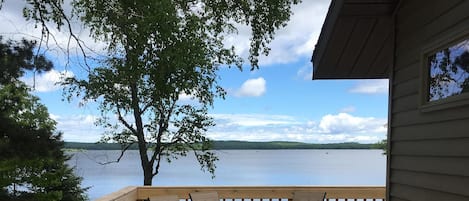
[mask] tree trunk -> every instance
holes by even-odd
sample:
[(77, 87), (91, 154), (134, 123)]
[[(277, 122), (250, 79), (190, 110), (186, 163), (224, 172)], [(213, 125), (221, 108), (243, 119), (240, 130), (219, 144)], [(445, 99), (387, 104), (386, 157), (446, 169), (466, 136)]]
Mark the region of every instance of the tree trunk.
[(132, 106), (136, 127), (137, 144), (138, 144), (139, 151), (141, 163), (144, 175), (144, 182), (143, 182), (145, 186), (150, 186), (152, 185), (153, 171), (153, 163), (150, 162), (147, 153), (148, 149), (144, 135), (144, 129), (138, 100), (138, 89), (136, 83), (131, 83), (130, 87), (131, 89)]
[(143, 167), (144, 173), (144, 186), (151, 186), (152, 184), (152, 180), (153, 176), (152, 173), (152, 168), (151, 166), (149, 167)]

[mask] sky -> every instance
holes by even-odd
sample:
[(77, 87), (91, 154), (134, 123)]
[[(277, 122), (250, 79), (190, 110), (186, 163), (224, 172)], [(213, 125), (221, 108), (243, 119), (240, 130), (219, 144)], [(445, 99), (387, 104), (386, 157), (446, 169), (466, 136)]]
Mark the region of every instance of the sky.
[[(268, 56), (261, 57), (259, 69), (252, 71), (248, 69), (240, 71), (236, 68), (221, 68), (219, 72), (220, 78), (219, 83), (228, 93), (224, 100), (217, 99), (209, 112), (217, 125), (208, 129), (207, 136), (213, 140), (280, 141), (291, 141), (313, 143), (327, 143), (350, 142), (373, 143), (385, 138), (388, 112), (388, 80), (312, 80), (312, 69), (311, 56), (325, 18), (330, 0), (304, 0), (302, 3), (293, 7), (293, 14), (287, 26), (278, 31), (270, 46), (272, 50)], [(55, 55), (53, 59), (55, 68), (51, 71), (35, 76), (35, 88), (34, 92), (48, 108), (51, 118), (57, 121), (57, 129), (62, 132), (65, 141), (86, 142), (97, 142), (104, 130), (93, 123), (101, 114), (94, 104), (82, 106), (78, 99), (68, 102), (63, 100), (62, 89), (54, 83), (60, 81), (61, 73), (69, 76), (80, 75), (79, 64), (67, 60), (67, 54), (52, 44), (48, 49), (48, 55)], [(34, 28), (34, 24), (25, 22), (21, 16), (22, 1), (6, 1), (0, 13), (0, 34), (5, 38), (17, 39), (23, 37), (37, 39), (41, 31)], [(234, 44), (239, 55), (246, 57), (249, 45), (249, 30), (245, 27), (239, 27), (239, 35), (227, 37), (226, 45)], [(74, 24), (73, 29), (87, 45), (99, 50), (103, 45), (92, 40), (80, 25)], [(66, 33), (53, 30), (57, 44), (66, 45), (68, 40)], [(32, 86), (33, 75), (29, 73), (21, 79)], [(70, 43), (71, 49), (77, 45)]]

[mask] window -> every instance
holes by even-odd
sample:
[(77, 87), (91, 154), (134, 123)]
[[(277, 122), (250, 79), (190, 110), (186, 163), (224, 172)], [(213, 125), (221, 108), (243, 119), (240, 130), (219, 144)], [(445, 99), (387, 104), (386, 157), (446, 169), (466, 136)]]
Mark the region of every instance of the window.
[(440, 35), (426, 46), (423, 47), (421, 58), (421, 67), (420, 110), (423, 112), (429, 112), (464, 106), (469, 106), (469, 30), (465, 27), (461, 27)]
[(431, 54), (426, 58), (428, 59), (426, 68), (428, 69), (428, 76), (429, 76), (427, 92), (427, 101), (430, 102), (448, 98), (452, 96), (456, 96), (460, 94), (469, 92), (469, 37), (449, 47), (439, 50), (433, 54)]

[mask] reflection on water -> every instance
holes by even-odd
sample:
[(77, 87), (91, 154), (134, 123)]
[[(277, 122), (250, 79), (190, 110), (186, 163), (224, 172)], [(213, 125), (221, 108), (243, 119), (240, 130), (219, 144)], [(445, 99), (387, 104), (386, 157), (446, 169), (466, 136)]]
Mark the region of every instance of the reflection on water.
[(429, 77), (429, 101), (433, 101), (469, 92), (469, 38), (449, 47), (438, 51), (428, 57)]
[[(165, 163), (161, 165), (160, 174), (154, 178), (153, 185), (159, 186), (228, 185), (246, 185), (250, 186), (263, 185), (385, 185), (386, 158), (380, 150), (224, 150), (216, 152), (220, 159), (217, 163), (216, 178), (211, 180), (211, 174), (202, 172), (196, 160), (191, 156), (174, 161), (170, 164)], [(143, 175), (140, 165), (139, 155), (137, 151), (128, 151), (120, 162), (101, 166), (99, 163), (115, 160), (120, 151), (86, 151), (84, 152), (75, 152), (69, 164), (76, 167), (76, 174), (84, 178), (82, 185), (93, 187), (87, 192), (92, 200), (109, 193), (130, 185), (143, 185)]]

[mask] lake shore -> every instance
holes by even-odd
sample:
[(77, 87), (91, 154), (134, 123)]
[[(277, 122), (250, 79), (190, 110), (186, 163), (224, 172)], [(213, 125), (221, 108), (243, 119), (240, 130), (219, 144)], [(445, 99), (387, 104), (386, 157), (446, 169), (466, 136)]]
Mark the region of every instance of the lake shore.
[[(259, 142), (237, 141), (212, 141), (212, 150), (263, 150), (288, 149), (380, 149), (374, 144), (363, 144), (354, 142), (334, 143), (318, 144), (314, 143), (292, 142), (286, 142), (282, 141), (276, 142)], [(65, 142), (65, 149), (88, 150), (120, 150), (121, 146), (116, 143), (93, 143), (71, 142)], [(136, 144), (130, 147), (130, 150), (137, 150)]]

